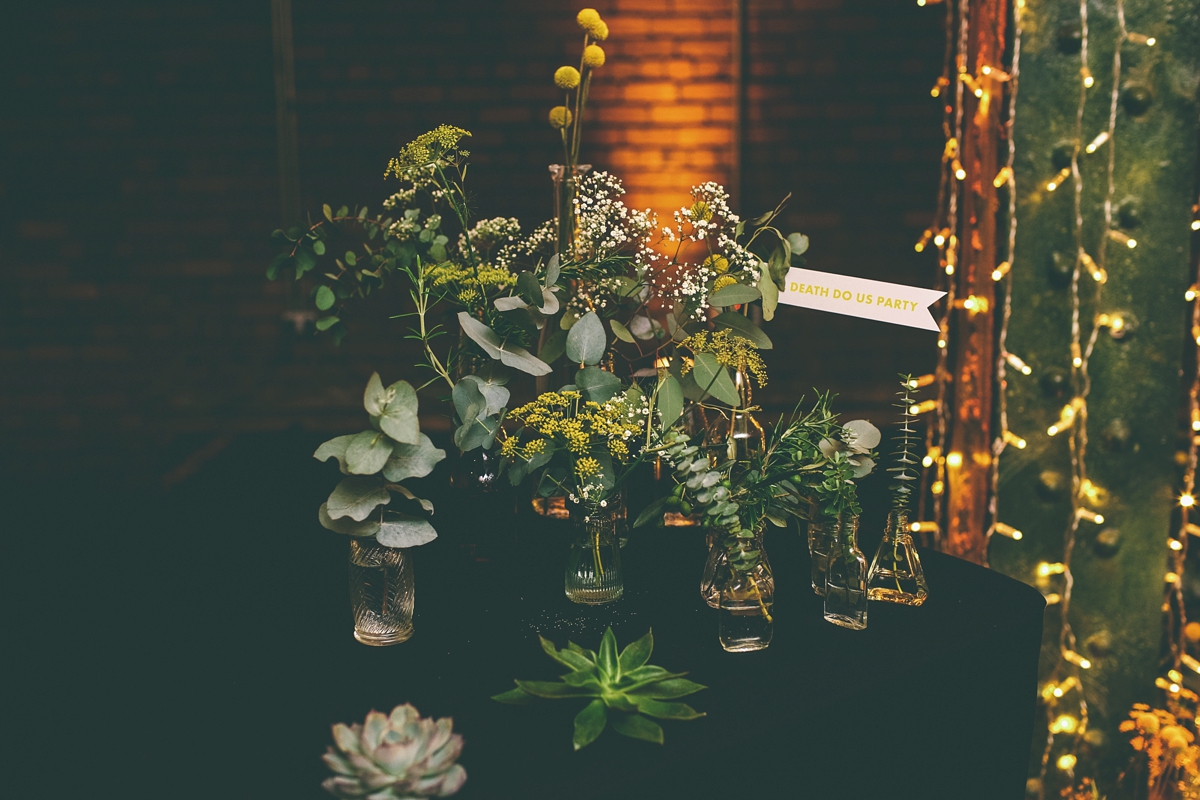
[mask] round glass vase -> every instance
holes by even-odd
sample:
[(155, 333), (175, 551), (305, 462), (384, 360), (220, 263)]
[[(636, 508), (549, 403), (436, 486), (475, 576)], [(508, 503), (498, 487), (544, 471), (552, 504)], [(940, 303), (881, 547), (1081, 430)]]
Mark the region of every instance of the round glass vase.
[(350, 541), (349, 570), (349, 587), (354, 620), (354, 637), (361, 643), (374, 646), (387, 646), (405, 641), (413, 635), (414, 583), (412, 559), (403, 549), (380, 546), (374, 538), (355, 538)]
[(850, 517), (843, 520), (838, 537), (830, 551), (825, 575), (826, 585), (824, 596), (824, 617), (826, 621), (853, 630), (866, 629), (868, 601), (867, 588), (868, 567), (865, 557), (857, 545), (858, 517)]
[(774, 578), (766, 552), (762, 545), (763, 533), (760, 526), (753, 540), (741, 542), (734, 550), (725, 547), (725, 567), (717, 569), (718, 609), (718, 634), (721, 647), (728, 652), (746, 652), (766, 649), (773, 638), (773, 615)]
[[(811, 583), (813, 591), (820, 596), (824, 596), (826, 589), (826, 573), (830, 554), (838, 541), (843, 525), (843, 520), (835, 517), (818, 517), (807, 523), (807, 535), (811, 564)], [(853, 518), (852, 523), (856, 528), (858, 522), (857, 518)]]
[(576, 506), (571, 509), (572, 534), (564, 576), (564, 593), (571, 602), (584, 605), (603, 605), (617, 601), (622, 597), (624, 590), (619, 538), (620, 528), (625, 519), (613, 504), (590, 512)]

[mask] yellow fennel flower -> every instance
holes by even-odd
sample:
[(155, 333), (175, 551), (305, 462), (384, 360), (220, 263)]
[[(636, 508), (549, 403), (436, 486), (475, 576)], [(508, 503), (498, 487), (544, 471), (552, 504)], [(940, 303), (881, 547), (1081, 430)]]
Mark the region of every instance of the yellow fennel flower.
[(588, 32), (596, 39), (602, 41), (606, 40), (609, 34), (609, 30), (607, 25), (602, 19)]
[(737, 283), (737, 281), (734, 277), (727, 275), (722, 275), (716, 279), (713, 284), (713, 292), (723, 288)]
[(572, 118), (572, 114), (570, 110), (564, 106), (556, 106), (549, 111), (549, 121), (551, 126), (556, 129), (561, 129), (571, 124)]
[(516, 438), (507, 438), (502, 442), (500, 449), (501, 455), (507, 457), (513, 457), (517, 452), (519, 443)]
[(714, 272), (722, 275), (728, 271), (729, 267), (729, 262), (725, 257), (719, 254), (712, 254), (705, 259), (703, 266), (708, 268)]
[(590, 457), (584, 457), (577, 461), (575, 467), (575, 472), (580, 478), (585, 479), (594, 475), (600, 472), (601, 468), (597, 459)]
[(577, 22), (580, 28), (591, 33), (594, 27), (602, 21), (601, 17), (597, 10), (593, 8), (584, 8), (577, 13)]
[(555, 85), (562, 89), (572, 89), (577, 87), (580, 83), (581, 77), (579, 72), (576, 68), (569, 66), (562, 66), (555, 71), (554, 76), (554, 81)]
[(526, 457), (541, 454), (545, 449), (546, 441), (543, 439), (535, 439), (528, 443), (525, 448), (525, 453)]
[(594, 44), (586, 46), (583, 53), (583, 63), (590, 68), (597, 68), (601, 66), (605, 63), (606, 57), (604, 49), (597, 45)]

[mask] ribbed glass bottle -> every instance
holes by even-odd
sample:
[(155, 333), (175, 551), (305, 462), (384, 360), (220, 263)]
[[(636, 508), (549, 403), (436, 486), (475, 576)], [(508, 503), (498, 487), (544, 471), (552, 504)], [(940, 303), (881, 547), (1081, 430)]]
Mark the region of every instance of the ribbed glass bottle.
[(403, 549), (381, 546), (372, 538), (355, 538), (350, 541), (349, 574), (350, 593), (354, 619), (354, 636), (361, 643), (376, 646), (386, 646), (407, 640), (413, 634), (414, 582), (412, 559)]
[(807, 523), (808, 546), (811, 560), (811, 584), (814, 592), (820, 596), (825, 596), (826, 580), (826, 572), (830, 553), (839, 536), (843, 522), (837, 518), (820, 517)]
[(564, 577), (564, 592), (573, 603), (589, 605), (603, 605), (620, 599), (624, 590), (619, 539), (619, 525), (623, 520), (616, 509), (605, 508), (593, 513), (573, 512), (571, 517), (573, 529)]
[(752, 543), (742, 543), (740, 553), (726, 550), (725, 566), (717, 571), (717, 587), (719, 595), (718, 634), (723, 649), (730, 652), (745, 652), (766, 649), (773, 638), (773, 615), (774, 577), (763, 544), (763, 530), (760, 526)]
[(833, 624), (856, 630), (866, 629), (868, 598), (866, 593), (867, 565), (865, 557), (857, 546), (858, 517), (848, 517), (843, 520), (838, 537), (829, 555), (826, 573), (826, 586), (824, 608), (824, 618)]

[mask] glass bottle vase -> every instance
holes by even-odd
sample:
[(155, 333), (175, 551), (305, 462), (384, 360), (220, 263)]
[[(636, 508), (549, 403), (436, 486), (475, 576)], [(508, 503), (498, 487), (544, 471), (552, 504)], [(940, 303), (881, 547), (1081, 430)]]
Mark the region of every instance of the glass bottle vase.
[(773, 615), (774, 579), (770, 564), (762, 545), (762, 533), (759, 529), (753, 542), (742, 546), (740, 553), (726, 550), (726, 566), (718, 575), (719, 606), (718, 617), (718, 631), (720, 644), (727, 652), (746, 652), (764, 649), (769, 646), (773, 635)]
[(883, 538), (873, 558), (868, 574), (868, 599), (914, 606), (922, 605), (928, 595), (927, 584), (909, 525), (909, 513), (907, 509), (893, 509), (889, 515)]
[(376, 646), (384, 646), (404, 642), (413, 635), (414, 581), (412, 559), (403, 549), (380, 546), (374, 538), (355, 538), (350, 541), (349, 574), (350, 593), (354, 619), (354, 637), (361, 643)]
[(719, 529), (709, 528), (706, 539), (707, 547), (707, 555), (700, 582), (700, 593), (707, 605), (717, 610), (720, 605), (720, 585), (726, 578), (725, 574), (728, 570), (728, 563), (727, 552), (721, 539)]
[(614, 602), (622, 597), (624, 589), (619, 540), (619, 524), (621, 520), (615, 509), (604, 508), (590, 514), (573, 510), (572, 517), (573, 530), (564, 577), (564, 590), (568, 599), (575, 603), (586, 605), (602, 605)]
[(826, 572), (830, 553), (838, 540), (842, 527), (842, 521), (837, 518), (817, 518), (807, 524), (807, 535), (811, 564), (811, 583), (814, 593), (824, 597), (826, 588)]
[(838, 537), (829, 555), (825, 577), (826, 585), (824, 608), (824, 618), (831, 623), (855, 630), (866, 629), (868, 599), (866, 588), (868, 569), (866, 560), (857, 543), (858, 516), (843, 519)]

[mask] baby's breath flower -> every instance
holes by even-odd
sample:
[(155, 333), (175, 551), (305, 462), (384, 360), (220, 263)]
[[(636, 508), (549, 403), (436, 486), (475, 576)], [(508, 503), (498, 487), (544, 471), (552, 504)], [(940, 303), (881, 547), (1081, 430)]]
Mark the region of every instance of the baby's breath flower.
[(583, 63), (590, 68), (597, 68), (601, 66), (605, 63), (606, 57), (605, 51), (598, 45), (592, 44), (584, 48), (583, 55)]
[(572, 114), (570, 110), (564, 106), (554, 106), (550, 111), (548, 116), (550, 125), (556, 129), (560, 129), (570, 125), (572, 118)]
[(572, 89), (577, 87), (580, 83), (581, 77), (579, 72), (575, 67), (569, 66), (562, 66), (555, 71), (554, 76), (554, 81), (555, 85), (562, 89)]

